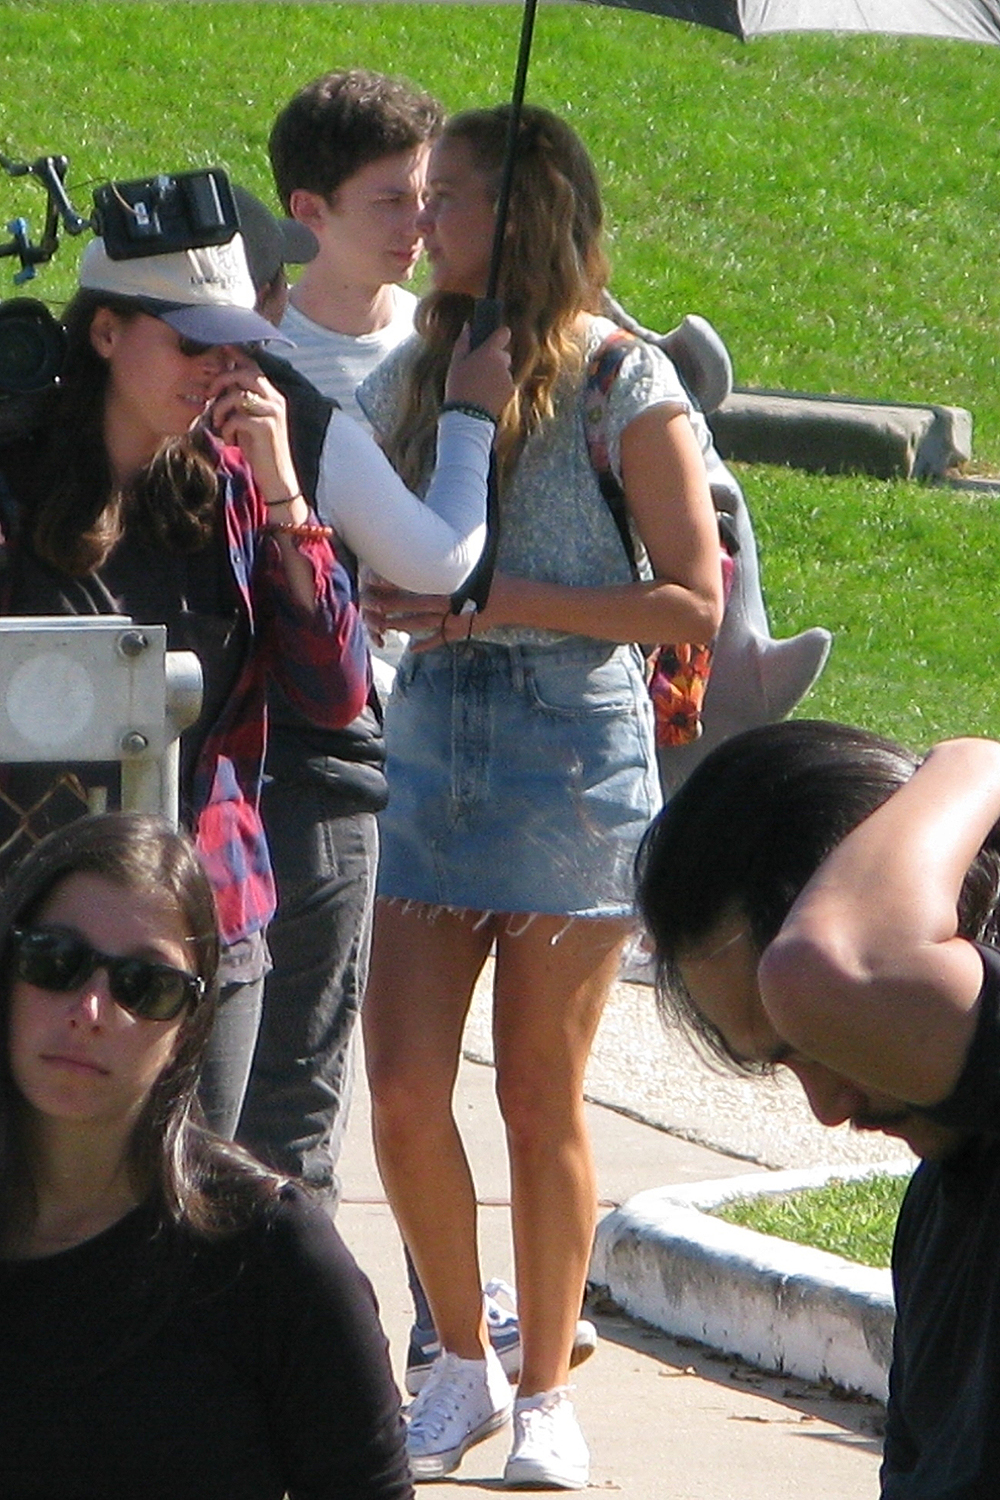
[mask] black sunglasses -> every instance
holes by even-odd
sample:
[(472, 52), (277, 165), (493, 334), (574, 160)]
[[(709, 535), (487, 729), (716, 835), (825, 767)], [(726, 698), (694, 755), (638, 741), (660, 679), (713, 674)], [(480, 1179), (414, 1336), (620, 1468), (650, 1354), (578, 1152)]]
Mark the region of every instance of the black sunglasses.
[[(210, 350), (221, 346), (217, 344), (208, 344), (200, 342), (179, 334), (178, 339), (179, 352), (186, 358), (193, 358), (205, 356)], [(263, 347), (262, 343), (258, 341), (239, 345), (244, 351), (252, 357), (256, 357)]]
[(178, 335), (178, 345), (179, 351), (184, 357), (189, 358), (201, 357), (205, 355), (213, 348), (218, 346), (197, 341), (182, 335)]
[(187, 1006), (192, 1007), (203, 998), (206, 986), (203, 978), (172, 966), (136, 957), (116, 957), (101, 953), (71, 929), (38, 927), (27, 929), (12, 929), (10, 935), (16, 975), (23, 980), (40, 988), (62, 993), (78, 989), (98, 967), (106, 969), (111, 996), (120, 1007), (136, 1017), (158, 1021), (171, 1021)]

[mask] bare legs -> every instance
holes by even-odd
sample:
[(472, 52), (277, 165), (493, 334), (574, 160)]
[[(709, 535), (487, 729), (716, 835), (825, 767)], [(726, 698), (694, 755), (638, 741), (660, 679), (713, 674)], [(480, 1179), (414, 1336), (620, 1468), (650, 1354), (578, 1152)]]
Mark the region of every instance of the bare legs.
[(522, 1343), (522, 1368), (519, 1395), (526, 1396), (568, 1383), (570, 1353), (583, 1297), (594, 1228), (596, 1197), (592, 1156), (583, 1113), (583, 1075), (598, 1023), (615, 976), (628, 925), (620, 921), (580, 920), (568, 925), (562, 917), (538, 917), (517, 937), (498, 936), (494, 1020), (498, 1096), (506, 1127), (511, 1166), (513, 1235)]
[(363, 1015), (377, 1154), (388, 1196), (427, 1292), (443, 1347), (463, 1358), (481, 1357), (485, 1349), (474, 1187), (450, 1105), (460, 1056), (462, 1030), (474, 986), (495, 935), (497, 941), (494, 1022), (498, 1093), (510, 1150), (513, 1228), (523, 1355), (521, 1395), (528, 1395), (567, 1383), (569, 1358), (584, 1288), (595, 1214), (593, 1169), (583, 1115), (582, 1077), (600, 1014), (615, 975), (628, 924), (618, 920), (575, 921), (545, 916), (489, 919), (477, 927), (476, 915), (378, 904), (369, 988)]
[(485, 928), (477, 932), (469, 917), (381, 902), (377, 903), (368, 990), (362, 1012), (376, 1155), (388, 1197), (431, 1305), (442, 1346), (462, 1358), (483, 1358), (486, 1339), (482, 1309), (482, 1281), (477, 1251), (475, 1191), (451, 1107), (464, 1024), (475, 983), (491, 946), (491, 933)]

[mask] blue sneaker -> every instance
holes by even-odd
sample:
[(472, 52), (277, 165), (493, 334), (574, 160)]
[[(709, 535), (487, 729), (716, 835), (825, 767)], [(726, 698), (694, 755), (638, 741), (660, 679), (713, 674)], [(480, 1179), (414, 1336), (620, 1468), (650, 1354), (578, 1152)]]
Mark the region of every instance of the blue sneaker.
[[(521, 1358), (520, 1333), (514, 1289), (502, 1280), (494, 1277), (485, 1287), (484, 1296), (487, 1328), (491, 1344), (509, 1380), (516, 1384), (520, 1376)], [(415, 1395), (423, 1388), (434, 1361), (442, 1351), (435, 1328), (426, 1329), (414, 1324), (411, 1328), (404, 1383), (408, 1394)], [(570, 1362), (574, 1368), (591, 1356), (597, 1346), (597, 1331), (591, 1322), (581, 1318), (577, 1324)]]
[(411, 1327), (404, 1382), (407, 1393), (412, 1396), (417, 1395), (425, 1383), (434, 1362), (442, 1351), (440, 1342), (435, 1328), (427, 1329), (414, 1323)]

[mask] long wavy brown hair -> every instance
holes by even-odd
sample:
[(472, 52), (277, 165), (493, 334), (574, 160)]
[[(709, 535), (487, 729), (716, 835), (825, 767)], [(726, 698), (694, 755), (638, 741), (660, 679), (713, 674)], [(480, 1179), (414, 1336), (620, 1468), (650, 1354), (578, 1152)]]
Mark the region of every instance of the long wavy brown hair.
[[(517, 389), (498, 426), (497, 451), (501, 488), (528, 438), (552, 415), (557, 387), (581, 369), (582, 353), (574, 325), (581, 312), (598, 312), (610, 269), (602, 247), (603, 213), (597, 176), (583, 143), (568, 125), (543, 107), (525, 106), (521, 119), (498, 293), (511, 334), (512, 375)], [(411, 487), (426, 479), (433, 466), (436, 426), (452, 347), (472, 311), (472, 297), (446, 291), (430, 293), (420, 304), (415, 322), (424, 343), (407, 379), (397, 425), (387, 437), (386, 451), (399, 472)], [(462, 112), (446, 122), (441, 141), (464, 142), (494, 201), (498, 193), (510, 112), (506, 106)]]
[(218, 495), (216, 464), (209, 439), (198, 433), (167, 439), (125, 490), (115, 486), (106, 450), (103, 427), (108, 378), (108, 365), (94, 350), (89, 334), (96, 310), (105, 306), (127, 321), (141, 312), (133, 301), (104, 292), (79, 291), (63, 313), (68, 347), (61, 377), (42, 416), (42, 457), (31, 483), (29, 540), (38, 557), (60, 571), (77, 577), (99, 570), (123, 534), (127, 518), (142, 526), (144, 534), (173, 551), (190, 552), (205, 546), (213, 535)]

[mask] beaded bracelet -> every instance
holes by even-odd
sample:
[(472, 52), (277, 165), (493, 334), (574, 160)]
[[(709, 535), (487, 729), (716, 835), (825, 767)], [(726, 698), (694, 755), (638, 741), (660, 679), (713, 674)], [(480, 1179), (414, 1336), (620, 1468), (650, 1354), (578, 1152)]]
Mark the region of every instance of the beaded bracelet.
[(298, 523), (286, 522), (284, 523), (269, 523), (265, 525), (264, 532), (271, 534), (281, 534), (293, 539), (309, 541), (330, 540), (335, 533), (331, 527), (319, 524)]
[(271, 507), (289, 504), (293, 503), (296, 499), (305, 499), (304, 494), (300, 491), (280, 499), (270, 500), (264, 500), (265, 507)]
[(496, 426), (496, 418), (485, 408), (474, 403), (454, 400), (448, 400), (443, 403), (440, 409), (440, 414), (455, 411), (476, 419), (488, 422), (492, 425)]

